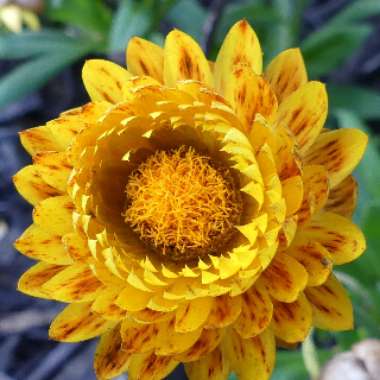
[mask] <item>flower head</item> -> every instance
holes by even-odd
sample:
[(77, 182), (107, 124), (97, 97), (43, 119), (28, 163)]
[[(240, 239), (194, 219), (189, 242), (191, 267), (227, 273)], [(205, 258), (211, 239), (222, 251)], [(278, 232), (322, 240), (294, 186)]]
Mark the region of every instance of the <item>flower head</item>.
[(258, 39), (246, 21), (239, 21), (228, 33), (215, 62), (209, 62), (196, 42), (177, 29), (168, 34), (163, 49), (141, 38), (132, 38), (127, 49), (127, 70), (103, 59), (86, 61), (82, 79), (92, 101), (82, 107), (65, 112), (45, 125), (22, 132), (21, 140), (34, 162), (15, 175), (15, 183), (20, 193), (34, 205), (33, 223), (15, 243), (23, 254), (41, 261), (21, 276), (18, 289), (30, 295), (71, 303), (52, 321), (50, 337), (70, 343), (101, 336), (94, 363), (99, 379), (109, 379), (127, 370), (130, 379), (163, 379), (182, 361), (190, 379), (225, 379), (232, 370), (242, 379), (268, 379), (274, 366), (276, 345), (297, 343), (304, 340), (312, 326), (334, 330), (352, 328), (352, 307), (345, 291), (332, 273), (333, 266), (353, 261), (365, 250), (363, 234), (350, 220), (356, 201), (356, 184), (351, 174), (364, 152), (367, 138), (361, 131), (350, 129), (329, 131), (323, 128), (327, 113), (327, 94), (323, 84), (308, 80), (299, 49), (289, 49), (277, 56), (262, 74), (262, 55)]

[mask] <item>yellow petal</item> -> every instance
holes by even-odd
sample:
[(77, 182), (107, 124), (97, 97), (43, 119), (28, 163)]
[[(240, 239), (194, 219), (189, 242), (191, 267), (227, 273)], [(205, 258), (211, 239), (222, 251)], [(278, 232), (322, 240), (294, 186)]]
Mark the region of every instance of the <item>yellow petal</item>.
[[(207, 320), (210, 312), (213, 305), (213, 300), (210, 296), (205, 298), (198, 298), (186, 303), (180, 305), (176, 312), (176, 317), (175, 330), (178, 332), (187, 332), (191, 331), (196, 330), (202, 326)], [(200, 314), (199, 310), (203, 310)]]
[(76, 342), (91, 339), (103, 333), (112, 327), (114, 323), (103, 319), (95, 313), (91, 311), (90, 303), (75, 303), (69, 305), (60, 313), (56, 317), (52, 322), (49, 331), (49, 337), (55, 340), (67, 342)]
[(357, 184), (355, 180), (352, 175), (350, 175), (338, 185), (330, 192), (325, 208), (326, 210), (343, 216), (349, 218), (351, 218), (353, 214), (356, 207), (357, 199)]
[(148, 303), (152, 296), (150, 293), (139, 290), (125, 282), (125, 287), (120, 293), (118, 297), (115, 302), (120, 308), (130, 311), (137, 311), (145, 309)]
[(298, 217), (299, 216), (295, 215), (285, 219), (285, 220), (282, 227), (282, 231), (280, 231), (280, 236), (279, 236), (281, 243), (282, 243), (287, 247), (290, 245), (295, 235), (297, 230), (297, 225)]
[(347, 128), (328, 132), (321, 134), (313, 145), (305, 158), (307, 162), (325, 166), (329, 174), (330, 184), (331, 188), (335, 187), (349, 175), (360, 161), (365, 151), (368, 139), (367, 135), (363, 132), (357, 129), (351, 129)]
[(159, 323), (159, 333), (157, 339), (156, 354), (161, 355), (172, 355), (181, 353), (185, 351), (191, 347), (198, 339), (201, 334), (202, 329), (197, 330), (186, 333), (177, 333), (174, 329), (175, 319), (173, 318), (172, 320), (165, 322)]
[(71, 199), (67, 196), (55, 196), (42, 201), (34, 208), (33, 217), (34, 223), (38, 225), (49, 232), (62, 235), (73, 231), (72, 218), (72, 212), (74, 208)]
[(228, 81), (230, 77), (230, 73), (241, 67), (245, 67), (257, 74), (261, 74), (262, 68), (262, 53), (259, 41), (254, 31), (245, 19), (236, 23), (229, 31), (223, 42), (222, 46), (219, 51), (214, 67), (215, 87), (220, 94), (224, 95), (226, 89), (229, 85)]
[(306, 165), (303, 169), (304, 197), (301, 208), (298, 213), (299, 219), (298, 218), (299, 223), (302, 223), (309, 219), (313, 214), (318, 212), (326, 203), (329, 193), (329, 181), (328, 174), (326, 170), (323, 166), (319, 165)]
[(126, 311), (122, 309), (115, 304), (115, 301), (118, 296), (120, 292), (120, 288), (116, 287), (106, 287), (106, 288), (98, 292), (95, 301), (91, 304), (91, 309), (98, 314), (100, 314), (103, 318), (111, 320), (119, 320), (125, 317)]
[(146, 75), (152, 77), (162, 83), (163, 81), (163, 74), (164, 56), (163, 49), (154, 43), (138, 37), (134, 37), (129, 41), (126, 53), (128, 71), (135, 75)]
[(122, 342), (121, 340), (119, 326), (116, 327), (102, 335), (96, 349), (94, 364), (95, 373), (100, 380), (110, 379), (115, 377), (126, 371), (128, 368), (129, 361), (131, 354), (121, 349)]
[(230, 369), (235, 372), (239, 380), (251, 380), (255, 379), (260, 380), (269, 380), (275, 363), (276, 346), (273, 332), (269, 328), (258, 336), (248, 339), (244, 339), (234, 332), (227, 334), (223, 342), (223, 348), (230, 363)]
[(327, 95), (325, 87), (322, 83), (311, 81), (301, 87), (286, 98), (280, 105), (278, 110), (277, 121), (281, 126), (286, 126), (292, 131), (299, 146), (301, 154), (305, 154), (314, 142), (321, 131), (327, 116)]
[(207, 355), (203, 357), (199, 360), (194, 362), (185, 363), (185, 369), (187, 377), (191, 380), (199, 380), (203, 379), (214, 380), (227, 380), (229, 372), (229, 367), (228, 362), (219, 348), (217, 348)]
[(138, 354), (131, 356), (128, 371), (128, 378), (131, 380), (160, 380), (166, 378), (174, 369), (179, 363), (169, 356), (157, 356), (152, 352), (150, 353)]
[(27, 228), (19, 238), (15, 242), (16, 249), (30, 258), (43, 261), (51, 264), (66, 265), (73, 262), (71, 258), (65, 250), (62, 241), (62, 237), (59, 235), (55, 235), (45, 231), (40, 227), (34, 224)]
[(75, 263), (75, 264), (68, 266), (63, 270), (48, 281), (43, 286), (45, 290), (55, 299), (64, 302), (86, 302), (95, 299), (98, 292), (101, 288), (102, 284), (94, 275), (92, 271), (87, 264)]
[(127, 352), (134, 353), (139, 353), (148, 352), (154, 349), (157, 344), (157, 338), (159, 331), (159, 325), (153, 324), (140, 324), (132, 322), (126, 319), (122, 322), (120, 332), (122, 340), (122, 349)]
[(65, 192), (67, 188), (67, 182), (72, 169), (72, 167), (68, 161), (67, 154), (64, 152), (42, 152), (44, 153), (39, 153), (34, 156), (34, 161), (42, 179), (46, 183), (62, 192)]
[(91, 253), (88, 247), (88, 241), (86, 240), (77, 233), (73, 232), (74, 233), (69, 233), (64, 235), (62, 239), (65, 249), (71, 258), (76, 261), (86, 261), (91, 257)]
[(310, 304), (302, 292), (296, 301), (291, 303), (274, 302), (273, 325), (274, 334), (281, 340), (288, 343), (294, 343), (303, 341), (309, 333), (312, 323), (312, 310)]
[(135, 312), (130, 312), (128, 313), (131, 318), (135, 321), (142, 323), (152, 323), (161, 322), (172, 318), (173, 317), (172, 313), (164, 312), (157, 311), (148, 308)]
[(307, 75), (302, 55), (300, 49), (296, 48), (288, 49), (282, 52), (271, 61), (265, 71), (265, 76), (274, 90), (279, 103), (283, 101), (289, 95), (307, 82)]
[(260, 114), (266, 118), (271, 119), (277, 111), (277, 101), (268, 83), (260, 76), (256, 74), (248, 67), (244, 66), (235, 68), (233, 71), (226, 73), (224, 79), (226, 82), (224, 89), (224, 96), (230, 103), (235, 112), (247, 131), (251, 129), (254, 121), (257, 114)]
[(213, 79), (209, 64), (200, 46), (188, 35), (178, 30), (173, 30), (166, 36), (164, 51), (164, 81), (167, 86), (175, 86), (177, 81), (189, 79), (197, 80), (210, 87), (213, 87)]
[(320, 243), (306, 239), (299, 239), (287, 250), (287, 254), (296, 259), (305, 268), (308, 273), (308, 281), (307, 286), (317, 286), (322, 284), (326, 281), (332, 270), (333, 265), (330, 253)]
[(60, 151), (59, 143), (55, 140), (53, 135), (49, 127), (46, 125), (25, 130), (19, 133), (20, 137), (21, 143), (28, 153), (33, 156), (39, 152), (50, 151)]
[(202, 357), (210, 353), (216, 348), (220, 341), (222, 337), (222, 331), (218, 329), (204, 329), (198, 340), (194, 344), (193, 346), (183, 353), (175, 356), (175, 359), (182, 362), (191, 362), (199, 360)]
[(53, 150), (62, 151), (70, 147), (74, 140), (82, 130), (95, 123), (105, 114), (110, 107), (110, 104), (106, 102), (91, 102), (79, 107), (63, 112), (58, 118), (48, 122), (49, 127), (54, 140), (59, 145), (59, 149), (55, 149)]
[(308, 241), (317, 242), (329, 251), (332, 259), (335, 264), (344, 264), (353, 261), (363, 253), (366, 247), (365, 239), (360, 229), (348, 219), (336, 214), (328, 212), (322, 212), (316, 215), (306, 224), (300, 229), (295, 238), (294, 244), (298, 244), (298, 241)]
[(18, 282), (17, 286), (18, 290), (26, 294), (36, 297), (42, 298), (46, 298), (50, 299), (51, 295), (43, 288), (43, 284), (53, 277), (62, 270), (67, 267), (64, 266), (44, 263), (45, 262), (41, 262), (36, 264), (23, 273)]
[(277, 254), (272, 261), (268, 268), (263, 273), (260, 279), (267, 290), (274, 299), (283, 302), (293, 302), (297, 299), (299, 294), (305, 287), (307, 283), (307, 273), (303, 266), (300, 264), (293, 258), (285, 254)]
[(153, 92), (155, 92), (159, 91), (160, 82), (159, 82), (155, 79), (149, 76), (138, 76), (134, 77), (133, 77), (127, 81), (123, 87), (123, 95), (124, 99), (128, 100), (132, 100), (136, 97), (136, 93), (140, 90), (145, 87), (151, 88)]
[(227, 326), (233, 323), (237, 319), (240, 314), (242, 306), (242, 300), (240, 296), (232, 297), (225, 295), (214, 298), (214, 302), (211, 310), (206, 324), (206, 328), (222, 328)]
[(282, 182), (283, 197), (284, 197), (286, 204), (286, 215), (288, 216), (293, 214), (298, 211), (302, 203), (304, 190), (303, 187), (303, 182), (301, 176), (294, 176), (289, 178)]
[(273, 306), (271, 299), (266, 290), (259, 286), (255, 285), (241, 295), (242, 301), (242, 310), (240, 315), (236, 322), (233, 325), (236, 331), (244, 338), (250, 338), (259, 334), (267, 328), (272, 318)]
[(318, 328), (326, 330), (339, 331), (348, 330), (353, 328), (353, 311), (351, 302), (346, 291), (333, 274), (331, 274), (328, 280), (323, 285), (316, 287), (311, 287), (306, 289), (305, 293), (313, 309), (313, 324)]
[(38, 169), (35, 165), (28, 165), (23, 168), (14, 175), (13, 180), (15, 186), (17, 190), (27, 201), (33, 205), (35, 205), (39, 202), (47, 198), (59, 195), (62, 192), (48, 184), (42, 179), (41, 174)]
[(82, 71), (82, 77), (84, 85), (92, 101), (105, 101), (111, 103), (116, 103), (123, 100), (123, 94), (122, 90), (123, 86), (131, 76), (131, 75), (127, 70), (112, 62), (106, 60), (96, 59), (85, 61)]

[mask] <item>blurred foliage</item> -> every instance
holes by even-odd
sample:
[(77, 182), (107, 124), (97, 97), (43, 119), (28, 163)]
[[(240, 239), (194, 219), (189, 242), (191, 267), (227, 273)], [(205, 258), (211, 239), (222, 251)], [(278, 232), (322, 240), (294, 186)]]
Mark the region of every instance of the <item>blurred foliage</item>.
[[(209, 21), (210, 11), (195, 0), (114, 0), (47, 0), (41, 16), (43, 29), (37, 32), (26, 31), (16, 34), (0, 31), (0, 59), (16, 62), (15, 67), (0, 78), (0, 108), (7, 106), (44, 85), (48, 80), (66, 67), (90, 55), (111, 56), (123, 62), (126, 43), (131, 36), (139, 35), (162, 44), (166, 31), (175, 26), (192, 35), (204, 45), (209, 46), (210, 57), (214, 58), (227, 31), (235, 21), (245, 17), (252, 24), (261, 39), (266, 63), (281, 50), (295, 46), (301, 46), (311, 79), (327, 79), (330, 103), (329, 126), (333, 128), (355, 127), (364, 130), (371, 135), (368, 150), (357, 172), (361, 192), (358, 210), (355, 217), (367, 236), (368, 250), (361, 259), (352, 264), (341, 267), (338, 275), (352, 295), (355, 304), (356, 328), (353, 332), (338, 333), (314, 332), (311, 344), (315, 344), (316, 359), (322, 363), (335, 352), (348, 349), (352, 343), (365, 337), (380, 337), (380, 162), (378, 139), (370, 134), (367, 122), (380, 121), (380, 94), (368, 89), (352, 85), (329, 83), (329, 73), (339, 69), (362, 46), (373, 30), (372, 17), (380, 15), (380, 0), (357, 0), (350, 3), (316, 30), (305, 34), (302, 28), (304, 11), (310, 5), (308, 0), (278, 0), (232, 1), (226, 2), (210, 41), (205, 41), (204, 25)], [(300, 380), (308, 377), (302, 356), (299, 351), (280, 351), (274, 380)]]

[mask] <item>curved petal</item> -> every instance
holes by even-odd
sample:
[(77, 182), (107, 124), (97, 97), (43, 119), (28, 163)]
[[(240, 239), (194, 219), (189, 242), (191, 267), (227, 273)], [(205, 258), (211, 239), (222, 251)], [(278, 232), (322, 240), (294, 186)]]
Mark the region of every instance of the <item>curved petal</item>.
[(129, 361), (131, 354), (121, 349), (122, 342), (120, 335), (119, 326), (116, 327), (102, 335), (96, 349), (94, 364), (95, 373), (99, 379), (110, 379), (115, 377), (126, 371), (128, 369)]
[(205, 328), (222, 328), (227, 326), (233, 323), (237, 319), (240, 314), (242, 306), (242, 300), (240, 296), (232, 297), (225, 295), (214, 298), (214, 302), (211, 310)]
[(287, 126), (293, 134), (299, 146), (301, 155), (304, 155), (314, 142), (320, 133), (326, 120), (328, 103), (327, 98), (327, 93), (325, 87), (322, 83), (311, 81), (302, 86), (286, 98), (279, 106), (277, 117), (277, 123), (282, 126)]
[(246, 67), (257, 74), (261, 74), (262, 68), (262, 53), (259, 41), (254, 31), (246, 20), (243, 20), (238, 22), (231, 28), (226, 36), (220, 49), (214, 65), (215, 87), (218, 92), (224, 95), (229, 84), (230, 73), (241, 67)]
[(140, 76), (145, 75), (152, 77), (162, 83), (163, 79), (164, 53), (162, 48), (151, 42), (138, 37), (134, 37), (129, 41), (126, 53), (126, 58), (128, 70), (132, 74)]
[(306, 288), (305, 293), (313, 309), (313, 324), (318, 328), (335, 331), (341, 331), (353, 329), (353, 311), (352, 304), (346, 291), (333, 274), (331, 274), (328, 280), (323, 285), (316, 287)]
[(38, 225), (47, 231), (56, 234), (63, 235), (73, 231), (72, 213), (74, 206), (69, 196), (55, 196), (42, 201), (34, 208), (33, 217), (34, 223)]
[(131, 321), (127, 319), (124, 319), (121, 325), (120, 333), (122, 340), (122, 349), (127, 352), (134, 353), (140, 353), (149, 352), (154, 349), (157, 343), (157, 338), (159, 331), (159, 325), (153, 324), (139, 324)]
[(307, 82), (307, 74), (303, 58), (299, 48), (292, 48), (281, 52), (270, 62), (265, 71), (265, 75), (273, 89), (280, 104), (289, 95)]
[(24, 293), (35, 297), (52, 299), (51, 295), (43, 287), (44, 283), (45, 283), (66, 267), (66, 266), (51, 264), (41, 262), (36, 264), (23, 273), (18, 282), (17, 287), (18, 290)]
[(296, 213), (301, 206), (304, 194), (304, 184), (302, 180), (301, 176), (294, 176), (288, 178), (282, 182), (282, 186), (283, 196), (285, 200), (286, 204), (286, 215), (288, 216)]
[(228, 362), (220, 348), (216, 348), (216, 349), (207, 355), (203, 357), (199, 360), (194, 362), (185, 363), (185, 369), (187, 377), (191, 380), (209, 379), (210, 380), (227, 380), (229, 373), (229, 367)]
[(125, 287), (120, 293), (115, 302), (119, 307), (128, 311), (139, 311), (145, 309), (148, 303), (152, 296), (150, 293), (141, 291), (132, 286), (125, 282)]
[[(182, 333), (191, 331), (196, 330), (206, 323), (208, 317), (210, 312), (213, 305), (213, 300), (210, 296), (206, 298), (198, 298), (191, 301), (183, 304), (179, 306), (176, 312), (176, 317), (175, 330)], [(202, 310), (202, 312), (198, 311)]]
[(115, 304), (115, 301), (121, 289), (117, 287), (107, 287), (104, 289), (100, 290), (97, 294), (95, 299), (91, 306), (91, 309), (98, 314), (99, 314), (105, 319), (118, 321), (126, 316), (126, 311), (122, 309)]
[(314, 164), (322, 165), (328, 170), (330, 182), (330, 187), (334, 188), (350, 174), (360, 161), (365, 151), (368, 140), (368, 136), (363, 132), (357, 129), (352, 129), (346, 128), (322, 133), (310, 149), (305, 158), (306, 162)]
[(59, 147), (58, 151), (62, 151), (72, 147), (71, 146), (74, 139), (82, 130), (95, 123), (107, 112), (111, 105), (107, 102), (103, 101), (104, 102), (91, 102), (84, 105), (64, 112), (57, 118), (51, 121), (47, 124), (56, 143)]
[(271, 299), (265, 289), (256, 285), (255, 285), (241, 295), (242, 301), (242, 310), (239, 317), (233, 326), (238, 333), (245, 339), (250, 338), (259, 334), (265, 329), (267, 328), (272, 318), (273, 306)]
[(84, 85), (92, 101), (105, 101), (113, 104), (123, 100), (123, 86), (132, 75), (127, 70), (112, 62), (100, 59), (92, 59), (85, 62), (82, 71), (82, 77)]
[(37, 127), (24, 130), (19, 133), (21, 143), (27, 152), (32, 156), (33, 156), (39, 152), (50, 151), (61, 151), (60, 147), (53, 135), (50, 128), (46, 125)]
[(303, 266), (300, 264), (293, 258), (285, 254), (277, 254), (272, 261), (268, 268), (263, 273), (259, 280), (264, 286), (273, 298), (282, 302), (293, 302), (297, 299), (299, 294), (305, 287), (307, 283), (307, 273)]
[(64, 248), (62, 241), (62, 237), (59, 235), (55, 235), (45, 231), (40, 227), (32, 223), (15, 242), (15, 248), (25, 255), (33, 259), (40, 260), (51, 264), (66, 265), (72, 263), (73, 261)]
[(226, 82), (223, 94), (225, 98), (229, 101), (236, 114), (248, 132), (250, 130), (257, 114), (260, 114), (266, 118), (269, 119), (273, 118), (277, 110), (277, 100), (268, 83), (260, 76), (256, 74), (247, 66), (236, 67), (233, 71), (226, 72), (224, 79)]
[(222, 337), (222, 330), (218, 329), (204, 329), (201, 334), (198, 340), (194, 344), (193, 346), (183, 353), (174, 357), (175, 359), (183, 362), (191, 362), (199, 360), (206, 355), (213, 351), (217, 346), (219, 344)]
[(304, 195), (302, 205), (298, 213), (299, 223), (303, 223), (307, 220), (314, 214), (321, 210), (326, 203), (329, 193), (329, 180), (327, 171), (322, 165), (306, 165), (303, 169)]
[(287, 303), (275, 302), (274, 306), (273, 321), (273, 330), (276, 337), (285, 342), (290, 343), (294, 343), (303, 341), (310, 331), (312, 324), (312, 310), (310, 304), (302, 292), (296, 301), (291, 303)]
[(178, 333), (174, 331), (175, 318), (167, 322), (163, 322), (159, 324), (159, 333), (157, 339), (156, 354), (161, 355), (173, 355), (178, 354), (184, 352), (190, 348), (199, 338), (201, 334), (202, 329), (197, 330), (186, 333)]
[(102, 318), (95, 313), (91, 311), (90, 303), (76, 303), (68, 305), (61, 313), (60, 312), (52, 322), (49, 331), (49, 337), (55, 340), (67, 342), (78, 342), (91, 339), (102, 334), (114, 326), (115, 322), (108, 321)]
[(64, 152), (42, 152), (34, 155), (34, 161), (35, 165), (38, 170), (40, 175), (44, 182), (58, 190), (62, 192), (66, 192), (68, 179), (72, 169), (72, 166), (69, 164), (67, 154)]
[(166, 36), (164, 51), (164, 83), (169, 86), (174, 86), (177, 81), (189, 79), (197, 80), (210, 87), (213, 87), (213, 79), (209, 64), (200, 46), (188, 35), (178, 30), (174, 30)]
[(299, 241), (303, 242), (308, 241), (318, 243), (328, 250), (334, 263), (338, 265), (347, 263), (352, 261), (358, 257), (364, 252), (366, 245), (364, 235), (360, 229), (348, 219), (336, 214), (328, 212), (321, 212), (313, 218), (298, 231), (294, 240), (294, 245), (298, 245)]
[(356, 207), (358, 188), (357, 183), (353, 176), (350, 175), (338, 185), (330, 192), (325, 208), (326, 210), (343, 216), (349, 218), (351, 218), (353, 214)]
[(91, 253), (88, 247), (88, 241), (83, 238), (77, 232), (74, 232), (66, 234), (62, 237), (63, 244), (69, 256), (75, 261), (86, 261), (91, 257)]
[(162, 322), (172, 318), (173, 314), (169, 312), (163, 312), (152, 310), (148, 308), (135, 312), (129, 312), (129, 316), (135, 321), (141, 323), (153, 323)]
[(269, 380), (275, 364), (276, 345), (274, 335), (271, 329), (269, 328), (258, 336), (248, 339), (243, 339), (236, 333), (232, 331), (231, 334), (227, 334), (223, 341), (223, 349), (230, 363), (230, 369), (235, 372), (239, 380), (250, 380), (254, 379), (261, 380)]
[(99, 291), (103, 286), (101, 282), (97, 279), (88, 265), (79, 263), (77, 263), (68, 266), (53, 277), (44, 284), (43, 287), (54, 299), (64, 302), (86, 302), (95, 299)]
[(170, 374), (179, 363), (170, 356), (159, 356), (152, 353), (137, 354), (131, 356), (129, 365), (128, 370), (128, 377), (132, 380), (136, 379), (141, 380), (156, 380), (163, 379)]
[(28, 165), (23, 168), (16, 173), (13, 177), (13, 181), (16, 188), (20, 195), (26, 200), (33, 205), (35, 205), (41, 201), (47, 198), (57, 196), (62, 194), (60, 190), (51, 186), (44, 181), (38, 168), (34, 165)]
[(333, 267), (333, 263), (329, 251), (319, 243), (308, 239), (299, 239), (287, 249), (287, 254), (296, 259), (306, 270), (308, 274), (308, 281), (307, 286), (317, 286), (323, 284), (329, 276)]

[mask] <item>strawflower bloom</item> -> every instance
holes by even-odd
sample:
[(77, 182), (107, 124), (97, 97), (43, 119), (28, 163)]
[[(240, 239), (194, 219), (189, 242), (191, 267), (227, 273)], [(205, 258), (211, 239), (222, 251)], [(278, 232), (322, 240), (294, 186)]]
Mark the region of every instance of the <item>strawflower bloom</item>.
[(361, 230), (350, 221), (356, 203), (357, 185), (351, 173), (362, 157), (367, 141), (366, 135), (357, 129), (324, 130), (328, 104), (325, 85), (308, 79), (299, 49), (290, 49), (279, 54), (262, 72), (262, 53), (257, 36), (245, 20), (233, 26), (226, 37), (215, 62), (208, 61), (198, 44), (183, 32), (174, 29), (166, 38), (164, 48), (137, 37), (131, 39), (126, 52), (127, 69), (105, 60), (88, 60), (83, 67), (83, 81), (91, 100), (87, 105), (65, 112), (45, 125), (21, 132), (21, 142), (33, 158), (33, 163), (15, 174), (14, 182), (19, 192), (34, 206), (33, 223), (15, 243), (19, 251), (39, 262), (21, 276), (19, 290), (29, 295), (70, 303), (53, 321), (49, 333), (51, 338), (66, 342), (77, 342), (100, 336), (94, 364), (98, 379), (109, 379), (127, 371), (130, 380), (163, 379), (180, 363), (184, 363), (188, 379), (226, 379), (232, 371), (242, 380), (268, 380), (275, 365), (276, 346), (291, 346), (304, 340), (313, 326), (334, 331), (351, 329), (353, 325), (352, 305), (344, 289), (332, 272), (333, 267), (355, 260), (366, 248)]

